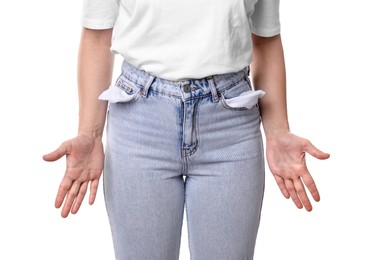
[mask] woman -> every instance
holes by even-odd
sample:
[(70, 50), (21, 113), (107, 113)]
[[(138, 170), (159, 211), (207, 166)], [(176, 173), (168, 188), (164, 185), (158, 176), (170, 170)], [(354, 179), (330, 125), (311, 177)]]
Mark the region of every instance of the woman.
[[(307, 140), (290, 133), (287, 119), (285, 69), (283, 51), (280, 34), (279, 0), (232, 0), (224, 1), (202, 0), (84, 0), (81, 23), (83, 27), (78, 60), (78, 83), (80, 111), (78, 134), (75, 138), (64, 142), (58, 149), (43, 157), (47, 161), (54, 161), (66, 155), (67, 168), (54, 204), (58, 209), (64, 203), (61, 215), (66, 218), (69, 213), (77, 213), (90, 184), (89, 204), (93, 204), (104, 165), (104, 195), (113, 238), (116, 259), (153, 260), (178, 260), (184, 207), (186, 207), (190, 254), (194, 260), (215, 259), (253, 259), (264, 189), (264, 157), (260, 125), (262, 121), (266, 138), (266, 151), (268, 164), (283, 195), (292, 199), (296, 206), (311, 211), (312, 205), (306, 193), (306, 186), (315, 201), (319, 201), (319, 193), (305, 163), (305, 152), (319, 159), (327, 159), (330, 155), (320, 151)], [(111, 84), (114, 54), (120, 54), (124, 58), (121, 75)], [(106, 116), (107, 120), (107, 140), (104, 155), (102, 139)]]

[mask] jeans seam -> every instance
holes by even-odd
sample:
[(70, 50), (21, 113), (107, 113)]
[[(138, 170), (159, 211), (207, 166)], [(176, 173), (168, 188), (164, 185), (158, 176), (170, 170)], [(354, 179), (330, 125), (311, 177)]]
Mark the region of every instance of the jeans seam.
[(241, 82), (244, 81), (244, 77), (241, 77), (241, 78), (229, 85), (223, 85), (223, 86), (219, 88), (218, 89), (216, 84), (216, 90), (217, 88), (218, 92), (224, 91), (235, 86)]
[[(188, 219), (189, 214), (188, 211), (189, 207), (188, 209), (187, 196), (187, 183), (185, 186), (185, 207), (187, 224), (188, 234), (188, 246), (189, 250), (190, 260), (192, 259), (191, 244), (190, 240), (189, 223), (189, 217)], [(187, 178), (189, 178), (188, 176)]]
[(193, 108), (195, 113), (193, 115), (193, 128), (195, 128), (195, 140), (194, 147), (189, 154), (189, 156), (193, 155), (198, 149), (199, 143), (199, 136), (198, 119), (198, 105), (200, 100), (199, 100), (194, 104), (194, 108)]
[[(232, 87), (233, 87), (241, 82), (246, 80), (245, 77), (241, 77), (241, 78), (229, 85), (223, 85), (219, 88), (217, 88), (217, 85), (215, 85), (216, 91), (219, 92), (226, 90)], [(161, 92), (153, 90), (154, 89), (149, 88), (147, 92), (152, 91), (150, 92), (155, 93), (170, 97), (175, 98), (181, 99), (181, 96), (179, 95), (174, 95)], [(144, 88), (144, 86), (130, 78), (129, 75), (124, 75), (126, 74), (120, 73), (123, 74), (118, 77), (120, 77), (122, 76), (128, 80), (132, 85), (133, 83), (135, 87), (136, 86), (138, 85), (140, 89)], [(213, 94), (211, 93), (205, 93), (207, 94), (202, 94), (198, 96), (192, 97), (189, 99), (191, 100), (195, 98), (203, 97)], [(251, 85), (248, 81), (247, 83), (251, 88)]]

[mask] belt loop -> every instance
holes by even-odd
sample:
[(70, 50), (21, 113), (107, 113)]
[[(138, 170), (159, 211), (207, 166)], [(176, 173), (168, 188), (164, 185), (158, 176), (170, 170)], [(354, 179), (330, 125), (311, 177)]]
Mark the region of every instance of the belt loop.
[(145, 83), (144, 88), (142, 88), (141, 94), (142, 96), (147, 97), (149, 87), (150, 87), (152, 83), (155, 78), (155, 76), (150, 74), (148, 74), (148, 77)]
[(248, 65), (246, 70), (247, 76), (250, 76), (250, 65)]
[(210, 86), (212, 97), (212, 101), (213, 103), (218, 102), (219, 98), (218, 99), (218, 94), (215, 84), (214, 78), (213, 76), (209, 76), (205, 79), (207, 79)]

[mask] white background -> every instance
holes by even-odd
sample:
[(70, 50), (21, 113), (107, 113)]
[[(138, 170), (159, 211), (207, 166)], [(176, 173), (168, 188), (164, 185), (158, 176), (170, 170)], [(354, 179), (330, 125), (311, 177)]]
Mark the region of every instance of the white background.
[[(267, 168), (266, 175), (266, 191), (255, 255), (256, 260), (273, 259), (277, 260), (346, 259), (370, 260), (369, 168), (369, 101), (370, 21), (367, 0), (324, 0), (299, 1), (281, 0), (281, 23), (287, 70), (289, 115), (291, 130), (295, 133), (307, 138), (319, 148), (330, 153), (332, 158), (323, 162), (307, 156), (309, 168), (321, 192), (322, 201), (314, 204), (314, 210), (310, 213), (297, 209), (291, 201), (283, 198)], [(64, 159), (54, 163), (47, 163), (42, 160), (42, 155), (55, 149), (61, 142), (75, 136), (77, 129), (78, 109), (76, 75), (77, 54), (81, 29), (79, 22), (82, 1), (19, 0), (15, 1), (0, 1), (0, 84), (1, 88), (0, 115), (1, 120), (0, 137), (1, 186), (0, 191), (0, 236), (1, 242), (0, 259), (37, 259), (41, 260), (114, 259), (113, 247), (105, 209), (101, 181), (96, 203), (90, 207), (85, 199), (79, 213), (64, 219), (60, 217), (60, 210), (54, 209), (54, 201), (57, 189), (64, 173)], [(180, 260), (189, 259), (186, 223), (184, 218)], [(118, 76), (122, 58), (117, 55), (114, 78)]]

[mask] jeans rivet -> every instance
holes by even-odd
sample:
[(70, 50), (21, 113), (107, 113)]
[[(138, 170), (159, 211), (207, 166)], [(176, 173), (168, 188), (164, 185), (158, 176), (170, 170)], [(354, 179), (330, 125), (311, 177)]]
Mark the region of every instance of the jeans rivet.
[(184, 92), (186, 92), (187, 93), (191, 91), (191, 89), (190, 85), (186, 84), (188, 85), (184, 85), (183, 88)]

